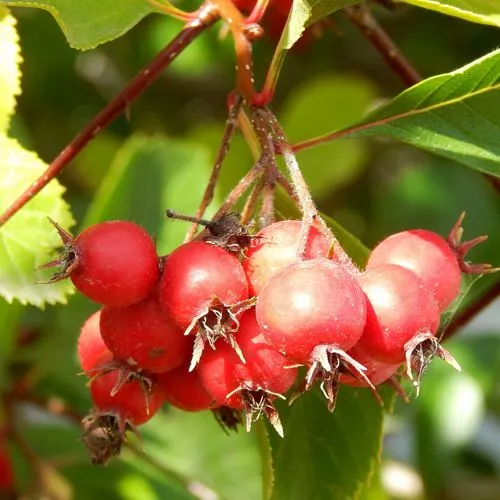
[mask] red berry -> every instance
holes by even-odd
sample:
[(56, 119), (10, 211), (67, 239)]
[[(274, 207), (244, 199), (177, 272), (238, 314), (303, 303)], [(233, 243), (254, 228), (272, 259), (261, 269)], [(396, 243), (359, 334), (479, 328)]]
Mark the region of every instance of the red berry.
[[(93, 378), (90, 385), (91, 396), (95, 406), (100, 412), (117, 417), (123, 428), (125, 423), (135, 426), (145, 423), (158, 411), (165, 399), (161, 388), (156, 378), (152, 377), (148, 379), (148, 383), (135, 379), (124, 383), (116, 388), (119, 383), (120, 371), (116, 370)], [(112, 360), (112, 353), (104, 353), (93, 368), (97, 370), (108, 365)]]
[[(366, 368), (365, 374), (368, 378), (373, 386), (379, 385), (387, 380), (397, 372), (401, 364), (387, 364), (374, 359), (355, 346), (355, 347), (347, 353)], [(362, 378), (348, 374), (342, 374), (340, 380), (343, 384), (355, 387), (369, 387), (367, 381)]]
[[(242, 263), (248, 278), (251, 295), (258, 295), (265, 284), (280, 271), (296, 262), (300, 234), (302, 223), (296, 220), (285, 220), (271, 224), (257, 233), (245, 254), (246, 256)], [(305, 259), (308, 260), (320, 257), (327, 257), (330, 247), (330, 240), (318, 230), (315, 226), (311, 226), (306, 246)]]
[(257, 299), (256, 308), (257, 319), (267, 340), (294, 362), (308, 364), (314, 348), (320, 344), (333, 345), (345, 351), (354, 346), (363, 332), (366, 315), (366, 299), (357, 281), (337, 263), (324, 259), (315, 259), (294, 264), (283, 270), (265, 285)]
[(405, 344), (419, 334), (424, 333), (434, 334), (439, 326), (440, 316), (437, 304), (432, 294), (421, 279), (408, 269), (397, 265), (386, 264), (368, 268), (359, 278), (359, 282), (368, 299), (366, 326), (362, 336), (358, 343), (357, 347), (376, 359), (385, 363), (400, 364), (405, 361)]
[(77, 347), (77, 355), (82, 369), (87, 372), (94, 367), (97, 360), (104, 353), (108, 351), (108, 349), (102, 339), (99, 324), (101, 313), (101, 311), (97, 311), (88, 318), (82, 327), (79, 335)]
[(367, 266), (368, 269), (382, 264), (395, 264), (409, 269), (419, 277), (433, 294), (442, 312), (455, 298), (460, 293), (461, 277), (461, 270), (456, 256), (446, 240), (436, 233), (426, 230), (411, 230), (398, 233), (388, 237), (377, 245), (370, 256)]
[(183, 410), (191, 412), (205, 410), (212, 407), (213, 399), (208, 393), (202, 384), (197, 370), (189, 372), (187, 365), (183, 365), (174, 370), (161, 374), (158, 379), (165, 395), (166, 401), (172, 405)]
[(193, 319), (202, 316), (207, 313), (215, 298), (226, 305), (235, 304), (248, 298), (248, 286), (245, 274), (241, 265), (236, 257), (223, 249), (204, 242), (194, 241), (179, 247), (166, 258), (161, 279), (160, 296), (160, 303), (167, 313), (180, 328), (185, 329), (192, 323)]
[(85, 230), (74, 239), (72, 247), (75, 257), (74, 265), (69, 272), (70, 278), (78, 290), (92, 300), (104, 305), (117, 306), (124, 306), (132, 304), (146, 298), (153, 289), (159, 278), (159, 270), (157, 256), (154, 242), (143, 228), (131, 222), (125, 221), (107, 221), (95, 225)]
[(252, 419), (252, 415), (264, 413), (281, 435), (282, 431), (278, 415), (272, 404), (277, 394), (284, 394), (294, 383), (297, 373), (296, 368), (288, 368), (289, 363), (286, 358), (266, 342), (257, 323), (254, 311), (250, 310), (241, 315), (240, 328), (236, 338), (246, 362), (242, 362), (233, 349), (226, 343), (218, 344), (217, 349), (206, 352), (197, 368), (202, 383), (207, 391), (212, 397), (214, 406), (225, 406), (240, 410), (244, 409), (247, 413), (247, 429)]
[(101, 312), (100, 327), (103, 341), (116, 358), (129, 364), (130, 366), (149, 371), (159, 373), (174, 369), (187, 361), (192, 349), (192, 340), (184, 336), (183, 331), (175, 325), (161, 308), (156, 293), (148, 298), (140, 302), (124, 307), (113, 307), (105, 306)]

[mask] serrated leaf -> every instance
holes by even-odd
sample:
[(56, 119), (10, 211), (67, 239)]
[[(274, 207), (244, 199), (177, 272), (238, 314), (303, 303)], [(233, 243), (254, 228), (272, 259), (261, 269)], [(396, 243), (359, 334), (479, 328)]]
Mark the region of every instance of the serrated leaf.
[[(55, 179), (0, 229), (0, 295), (10, 302), (16, 299), (22, 303), (43, 307), (45, 303), (66, 302), (66, 296), (73, 288), (68, 280), (53, 284), (36, 284), (40, 281), (45, 281), (51, 276), (50, 272), (37, 271), (36, 268), (50, 260), (55, 254), (54, 249), (61, 247), (61, 241), (54, 228), (49, 224), (47, 217), (54, 219), (67, 229), (74, 223), (68, 206), (62, 198), (64, 189)], [(0, 212), (4, 211), (19, 195), (28, 186), (47, 168), (46, 164), (34, 153), (24, 149), (13, 139), (0, 136)]]
[(341, 387), (336, 408), (332, 415), (327, 411), (325, 400), (319, 391), (315, 390), (300, 397), (290, 406), (280, 407), (280, 413), (285, 431), (285, 436), (282, 440), (270, 431), (270, 438), (273, 451), (275, 484), (271, 500), (297, 500), (354, 499), (368, 482), (374, 470), (381, 448), (383, 411), (367, 389), (355, 389)]
[(72, 47), (83, 50), (91, 49), (98, 45), (121, 36), (138, 23), (141, 19), (155, 10), (147, 0), (128, 0), (124, 1), (108, 0), (0, 0), (0, 4), (11, 6), (40, 8), (50, 12), (61, 28), (68, 42)]
[(485, 56), (455, 71), (430, 78), (405, 91), (371, 114), (360, 123), (348, 129), (323, 136), (314, 140), (316, 144), (340, 137), (386, 136), (401, 141), (462, 163), (471, 168), (500, 177), (500, 143), (498, 139), (500, 132), (500, 49)]
[(14, 111), (16, 100), (16, 96), (20, 94), (20, 74), (19, 65), (21, 60), (18, 35), (16, 29), (16, 22), (7, 9), (0, 7), (0, 113), (0, 133), (6, 133), (9, 127), (10, 119)]
[(468, 21), (500, 27), (500, 2), (496, 2), (491, 0), (405, 0), (398, 0), (406, 3), (445, 14), (461, 18)]

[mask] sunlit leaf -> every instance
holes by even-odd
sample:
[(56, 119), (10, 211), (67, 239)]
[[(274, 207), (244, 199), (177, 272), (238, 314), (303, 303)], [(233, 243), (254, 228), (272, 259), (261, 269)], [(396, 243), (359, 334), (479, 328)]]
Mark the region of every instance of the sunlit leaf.
[(500, 143), (498, 139), (500, 132), (500, 49), (489, 54), (453, 72), (432, 77), (412, 87), (375, 111), (359, 124), (343, 131), (326, 135), (313, 142), (318, 143), (340, 137), (384, 136), (399, 140), (434, 153), (457, 161), (482, 172), (500, 176)]
[(427, 9), (436, 11), (445, 14), (458, 17), (468, 21), (484, 24), (492, 25), (500, 27), (500, 3), (492, 0), (398, 0), (403, 2)]
[(8, 129), (11, 116), (13, 114), (16, 102), (16, 97), (20, 92), (20, 73), (19, 66), (21, 59), (15, 19), (10, 15), (7, 9), (0, 7), (0, 113), (0, 133), (6, 133)]
[[(68, 206), (61, 197), (65, 189), (56, 181), (52, 181), (42, 192), (28, 203), (23, 209), (0, 228), (0, 295), (10, 302), (16, 299), (25, 304), (31, 304), (41, 307), (46, 303), (65, 302), (66, 296), (73, 288), (68, 280), (53, 284), (36, 284), (40, 281), (45, 281), (53, 274), (48, 270), (43, 272), (37, 271), (37, 267), (49, 261), (55, 254), (54, 249), (61, 247), (61, 241), (55, 229), (48, 223), (47, 216), (68, 228), (74, 223)], [(28, 185), (46, 170), (46, 165), (33, 153), (22, 148), (15, 140), (0, 136), (0, 212), (4, 211)]]

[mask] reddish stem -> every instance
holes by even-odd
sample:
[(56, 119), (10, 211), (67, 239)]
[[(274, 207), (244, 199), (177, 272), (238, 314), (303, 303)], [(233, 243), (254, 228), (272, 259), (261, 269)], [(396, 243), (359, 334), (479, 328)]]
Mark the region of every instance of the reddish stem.
[(185, 25), (181, 32), (142, 70), (133, 78), (126, 88), (107, 104), (102, 110), (70, 143), (56, 158), (48, 167), (46, 171), (27, 189), (22, 193), (0, 217), (0, 227), (4, 224), (18, 211), (37, 194), (66, 167), (69, 163), (101, 130), (106, 127), (134, 101), (162, 72), (194, 39), (219, 18), (216, 7), (209, 3), (200, 8), (195, 17)]

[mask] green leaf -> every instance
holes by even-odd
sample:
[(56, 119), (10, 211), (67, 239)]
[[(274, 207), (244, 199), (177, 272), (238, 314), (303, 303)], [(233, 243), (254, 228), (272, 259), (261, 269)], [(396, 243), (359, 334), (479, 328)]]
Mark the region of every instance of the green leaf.
[(255, 500), (261, 498), (261, 479), (260, 474), (261, 466), (257, 442), (254, 433), (247, 433), (242, 429), (237, 433), (226, 436), (210, 412), (184, 412), (170, 407), (167, 412), (158, 414), (142, 429), (144, 447), (148, 455), (165, 467), (201, 486), (218, 494), (210, 496), (222, 500)]
[(141, 19), (154, 10), (147, 0), (128, 0), (124, 1), (108, 0), (0, 0), (0, 4), (11, 6), (40, 8), (50, 12), (59, 25), (71, 46), (78, 49), (86, 50), (119, 37), (136, 25)]
[(336, 11), (346, 7), (360, 2), (360, 0), (294, 0), (290, 12), (286, 26), (279, 42), (278, 50), (290, 50), (302, 35), (305, 29), (317, 21)]
[(19, 65), (21, 60), (19, 44), (19, 40), (15, 26), (16, 22), (7, 9), (0, 7), (0, 68), (2, 68), (0, 72), (0, 133), (7, 133), (16, 102), (16, 96), (20, 94), (20, 74)]
[(369, 481), (378, 460), (381, 447), (383, 415), (383, 410), (375, 400), (368, 389), (353, 389), (342, 386), (340, 392), (336, 408), (332, 415), (327, 411), (325, 400), (318, 389), (303, 395), (290, 406), (284, 405), (279, 408), (285, 431), (285, 438), (281, 439), (271, 431), (269, 435), (273, 451), (275, 484), (271, 500), (297, 500), (354, 499)]
[[(66, 302), (66, 296), (73, 288), (68, 280), (53, 284), (36, 284), (40, 281), (46, 281), (53, 273), (49, 271), (36, 271), (37, 267), (49, 261), (55, 256), (54, 249), (61, 247), (61, 241), (55, 229), (49, 223), (46, 217), (50, 217), (67, 229), (74, 223), (68, 206), (62, 199), (64, 188), (54, 179), (46, 188), (33, 199), (16, 215), (0, 228), (0, 295), (10, 302), (16, 299), (25, 304), (30, 304), (41, 307), (46, 303)], [(13, 139), (0, 136), (0, 166), (1, 170), (0, 193), (0, 212), (2, 212), (18, 197), (20, 193), (45, 171), (46, 165), (32, 152), (25, 150)]]
[(500, 172), (500, 144), (498, 140), (500, 129), (500, 49), (489, 54), (453, 72), (432, 77), (410, 88), (371, 114), (362, 122), (348, 129), (315, 139), (315, 144), (341, 137), (387, 136), (462, 163), (481, 172), (499, 176)]
[(500, 27), (500, 3), (490, 0), (398, 0), (403, 2), (427, 9), (436, 11), (445, 14), (461, 18), (468, 21)]

